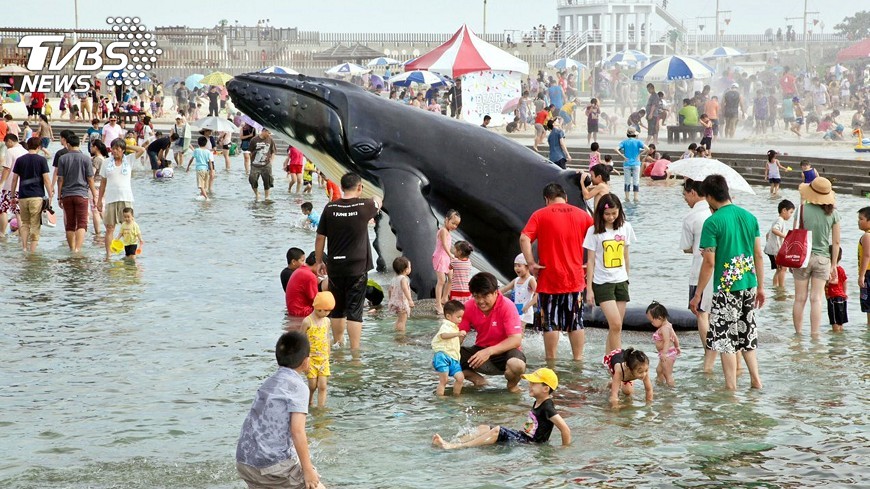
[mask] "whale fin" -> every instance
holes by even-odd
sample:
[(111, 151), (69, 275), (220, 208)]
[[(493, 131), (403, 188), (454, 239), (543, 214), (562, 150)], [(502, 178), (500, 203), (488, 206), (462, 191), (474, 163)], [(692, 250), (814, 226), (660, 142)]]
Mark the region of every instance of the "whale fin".
[(428, 183), (423, 181), (419, 175), (410, 171), (399, 169), (380, 169), (372, 173), (379, 179), (384, 195), (383, 210), (389, 215), (389, 224), (396, 237), (396, 248), (413, 263), (410, 278), (411, 286), (419, 298), (434, 298), (434, 288), (436, 284), (436, 276), (431, 264), (438, 224), (430, 205), (423, 196), (424, 188)]

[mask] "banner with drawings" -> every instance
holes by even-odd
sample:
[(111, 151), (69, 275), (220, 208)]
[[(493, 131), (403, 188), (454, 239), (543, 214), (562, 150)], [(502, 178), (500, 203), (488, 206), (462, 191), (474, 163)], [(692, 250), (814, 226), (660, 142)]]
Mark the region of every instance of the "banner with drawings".
[(491, 115), (491, 126), (501, 126), (513, 120), (513, 111), (506, 114), (502, 113), (507, 104), (521, 96), (521, 73), (514, 71), (482, 71), (469, 73), (462, 76), (462, 119), (471, 123), (482, 124), (484, 115)]

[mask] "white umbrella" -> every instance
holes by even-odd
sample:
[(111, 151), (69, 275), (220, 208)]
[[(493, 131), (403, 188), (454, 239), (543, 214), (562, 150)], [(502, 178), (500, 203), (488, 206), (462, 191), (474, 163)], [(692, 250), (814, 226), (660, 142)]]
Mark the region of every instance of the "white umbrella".
[(548, 62), (547, 65), (549, 67), (553, 67), (561, 70), (572, 69), (581, 70), (587, 68), (584, 64), (570, 58), (561, 58)]
[(398, 60), (392, 58), (386, 57), (380, 57), (372, 59), (368, 62), (366, 66), (371, 67), (378, 67), (382, 66), (399, 65), (403, 63)]
[(366, 73), (371, 70), (353, 63), (343, 63), (333, 67), (326, 71), (326, 74), (346, 76), (347, 75), (357, 75)]
[(755, 192), (744, 178), (735, 170), (726, 164), (716, 159), (704, 158), (685, 158), (672, 163), (668, 167), (668, 171), (676, 175), (679, 175), (693, 180), (702, 181), (708, 176), (716, 174), (722, 175), (725, 179), (728, 185), (730, 190), (740, 191), (755, 194)]
[(434, 87), (446, 86), (451, 84), (450, 80), (434, 72), (422, 70), (413, 70), (396, 75), (387, 80), (393, 85), (407, 87), (414, 83), (419, 84), (428, 85)]
[(239, 132), (239, 128), (231, 122), (224, 118), (216, 116), (210, 116), (196, 121), (191, 124), (191, 127), (198, 130), (207, 129), (217, 132)]
[(272, 66), (256, 71), (259, 73), (284, 74), (291, 75), (296, 75), (300, 74), (299, 72), (290, 68), (285, 67), (281, 66)]
[(702, 55), (702, 59), (721, 58), (726, 58), (736, 56), (741, 56), (745, 54), (741, 51), (732, 47), (719, 46), (721, 47), (714, 48), (708, 51)]
[(635, 66), (639, 63), (647, 62), (650, 58), (647, 54), (637, 50), (629, 50), (619, 51), (604, 60), (604, 64), (612, 65), (613, 64), (621, 64)]
[(671, 81), (689, 79), (703, 79), (712, 77), (715, 69), (703, 62), (690, 57), (676, 56), (668, 56), (654, 61), (639, 71), (631, 78), (635, 81), (658, 82)]
[(14, 64), (10, 64), (0, 68), (0, 76), (11, 76), (32, 75), (35, 73), (25, 68)]

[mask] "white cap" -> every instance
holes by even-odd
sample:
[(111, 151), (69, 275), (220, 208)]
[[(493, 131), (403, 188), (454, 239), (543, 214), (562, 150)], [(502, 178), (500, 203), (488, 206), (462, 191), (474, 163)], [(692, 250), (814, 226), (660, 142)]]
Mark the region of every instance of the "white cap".
[(731, 88), (739, 88), (739, 84), (737, 83), (732, 83)]
[(518, 264), (527, 265), (527, 261), (522, 253), (521, 253), (516, 256), (516, 257), (514, 261), (515, 264)]

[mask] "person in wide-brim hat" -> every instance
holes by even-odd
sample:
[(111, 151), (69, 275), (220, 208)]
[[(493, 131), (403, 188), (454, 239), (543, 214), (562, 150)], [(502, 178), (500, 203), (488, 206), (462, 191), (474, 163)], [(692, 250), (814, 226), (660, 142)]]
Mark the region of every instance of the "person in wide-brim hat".
[(802, 199), (806, 202), (818, 205), (834, 205), (836, 202), (836, 196), (831, 183), (826, 177), (817, 177), (811, 183), (799, 185), (799, 192)]

